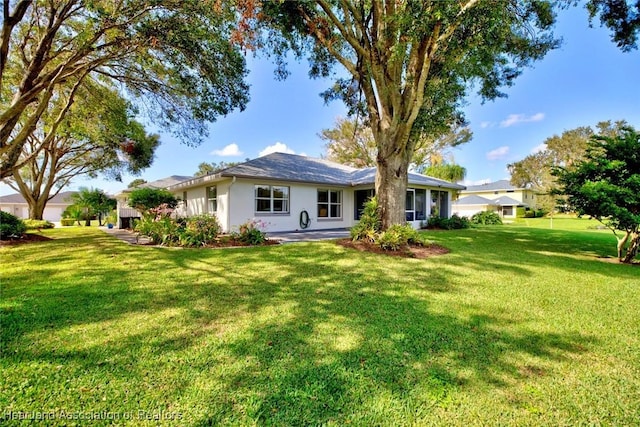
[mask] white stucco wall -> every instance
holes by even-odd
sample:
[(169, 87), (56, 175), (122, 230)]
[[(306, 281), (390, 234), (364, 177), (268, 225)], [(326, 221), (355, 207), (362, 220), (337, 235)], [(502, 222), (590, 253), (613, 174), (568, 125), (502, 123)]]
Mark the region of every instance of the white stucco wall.
[[(352, 187), (342, 187), (257, 180), (238, 179), (231, 187), (230, 192), (231, 202), (229, 223), (231, 230), (248, 221), (254, 219), (262, 220), (266, 225), (266, 231), (292, 231), (300, 229), (300, 215), (303, 210), (307, 211), (310, 221), (309, 230), (344, 228), (351, 227), (354, 223), (354, 193)], [(283, 214), (276, 213), (272, 214), (255, 212), (255, 185), (289, 186), (289, 213)], [(318, 217), (318, 190), (342, 190), (342, 217), (327, 219)]]

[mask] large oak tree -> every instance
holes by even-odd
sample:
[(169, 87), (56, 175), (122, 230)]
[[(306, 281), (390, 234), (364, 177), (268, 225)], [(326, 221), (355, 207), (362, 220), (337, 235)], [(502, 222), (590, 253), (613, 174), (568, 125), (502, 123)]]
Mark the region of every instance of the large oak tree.
[(105, 0), (93, 2), (78, 0), (4, 0), (2, 26), (0, 34), (0, 179), (10, 176), (28, 160), (21, 156), (26, 143), (52, 102), (62, 105), (57, 118), (51, 124), (55, 128), (60, 125), (86, 79), (90, 77), (96, 82), (105, 82), (119, 89), (124, 96), (135, 100), (154, 121), (180, 136), (188, 143), (197, 143), (205, 131), (205, 123), (238, 107), (243, 108), (248, 98), (248, 88), (243, 79), (246, 73), (245, 62), (239, 47), (231, 42), (238, 31), (233, 3), (201, 0)]
[(326, 99), (338, 98), (344, 100), (352, 113), (363, 114), (370, 125), (377, 145), (376, 163), (377, 167), (376, 186), (383, 228), (403, 222), (408, 169), (420, 135), (440, 136), (462, 117), (460, 108), (466, 94), (474, 86), (486, 100), (501, 96), (500, 87), (511, 85), (523, 68), (542, 57), (557, 44), (550, 31), (555, 19), (550, 1), (480, 0), (448, 1), (341, 0), (316, 0), (293, 2), (264, 2), (261, 15), (263, 21), (276, 30), (269, 39), (276, 47), (276, 52), (284, 51), (283, 46), (294, 47), (300, 54), (306, 48), (311, 60), (311, 75), (328, 76), (336, 62), (350, 75), (348, 79), (339, 79), (325, 95)]

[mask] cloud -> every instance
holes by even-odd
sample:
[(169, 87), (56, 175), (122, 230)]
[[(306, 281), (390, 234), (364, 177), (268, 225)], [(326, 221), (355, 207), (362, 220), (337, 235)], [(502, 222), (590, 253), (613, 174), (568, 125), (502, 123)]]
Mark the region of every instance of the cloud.
[(496, 160), (503, 159), (508, 153), (510, 148), (507, 146), (503, 146), (486, 153), (486, 158), (489, 160)]
[(500, 122), (500, 127), (508, 127), (516, 125), (522, 123), (532, 122), (536, 122), (540, 121), (544, 119), (545, 115), (544, 113), (537, 113), (531, 116), (527, 116), (524, 114), (513, 114), (509, 115), (506, 119)]
[(493, 127), (494, 124), (492, 122), (486, 121), (484, 121), (480, 123), (480, 128), (485, 129), (491, 127)]
[(219, 150), (215, 150), (210, 153), (211, 155), (218, 156), (228, 157), (241, 156), (244, 154), (241, 150), (240, 152), (238, 145), (234, 143), (232, 143)]
[(282, 153), (295, 154), (295, 151), (290, 148), (285, 144), (281, 142), (276, 142), (275, 144), (268, 146), (261, 151), (259, 152), (258, 156), (261, 157), (269, 154), (278, 152)]
[(531, 150), (531, 154), (535, 154), (546, 150), (547, 148), (547, 147), (546, 143), (542, 143), (535, 147)]

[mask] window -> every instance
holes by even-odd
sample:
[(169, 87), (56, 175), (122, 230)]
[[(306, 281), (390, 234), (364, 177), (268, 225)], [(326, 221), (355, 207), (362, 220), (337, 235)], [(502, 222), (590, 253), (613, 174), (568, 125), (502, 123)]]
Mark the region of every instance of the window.
[(185, 191), (184, 190), (182, 199), (183, 203), (183, 206), (185, 210), (187, 209), (188, 205), (187, 191)]
[(259, 213), (289, 213), (289, 187), (281, 186), (257, 185), (255, 187), (255, 211)]
[(318, 214), (318, 218), (342, 218), (342, 192), (338, 190), (318, 190), (317, 198)]
[(406, 221), (414, 221), (415, 217), (415, 190), (411, 189), (406, 190), (405, 207), (405, 213)]
[(212, 187), (207, 187), (207, 191), (208, 211), (211, 212), (216, 212), (217, 210), (217, 187), (215, 186), (210, 186)]

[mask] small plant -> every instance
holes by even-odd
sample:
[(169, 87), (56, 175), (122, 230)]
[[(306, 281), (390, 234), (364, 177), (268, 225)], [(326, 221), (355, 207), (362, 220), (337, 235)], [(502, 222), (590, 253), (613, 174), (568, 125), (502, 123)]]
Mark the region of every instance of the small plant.
[(6, 240), (19, 238), (23, 235), (26, 230), (26, 226), (22, 220), (14, 215), (4, 211), (0, 211), (0, 240)]
[(254, 219), (242, 224), (238, 227), (238, 231), (234, 233), (234, 238), (239, 241), (246, 244), (253, 245), (259, 245), (265, 242), (267, 239), (265, 231), (266, 225), (263, 221)]
[(379, 235), (377, 242), (382, 249), (396, 251), (410, 243), (416, 243), (419, 239), (419, 234), (410, 224), (400, 225), (397, 224), (390, 227)]
[(39, 220), (25, 219), (27, 220), (23, 220), (27, 230), (48, 229), (54, 228), (55, 226), (52, 222), (45, 220)]
[(359, 222), (351, 228), (350, 232), (352, 240), (355, 241), (361, 240), (373, 243), (377, 240), (381, 227), (381, 221), (376, 197), (372, 197), (364, 204), (364, 208)]
[(211, 244), (215, 242), (218, 236), (221, 231), (221, 227), (218, 221), (217, 216), (208, 214), (203, 214), (187, 218), (184, 221), (184, 230), (180, 237), (180, 243), (184, 246), (203, 246)]
[(497, 213), (489, 211), (483, 211), (475, 214), (471, 217), (471, 221), (473, 224), (486, 225), (501, 225), (502, 221), (500, 217)]
[(149, 237), (154, 244), (173, 246), (179, 242), (182, 231), (184, 230), (178, 222), (169, 217), (163, 217), (157, 220), (150, 217), (145, 217), (135, 223), (135, 231), (142, 235)]
[(428, 224), (428, 228), (435, 228), (448, 230), (470, 228), (470, 221), (465, 217), (457, 216), (459, 215), (455, 214), (450, 218), (442, 218), (435, 216), (429, 218)]

